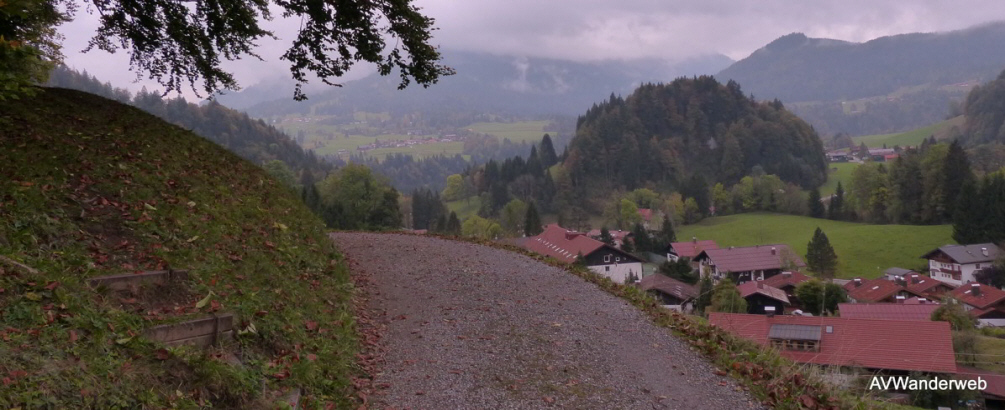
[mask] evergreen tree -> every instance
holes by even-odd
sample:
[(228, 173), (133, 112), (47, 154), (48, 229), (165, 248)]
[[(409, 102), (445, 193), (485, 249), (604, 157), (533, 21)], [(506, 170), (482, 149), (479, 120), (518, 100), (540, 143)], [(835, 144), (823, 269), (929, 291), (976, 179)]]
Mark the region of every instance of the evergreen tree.
[(699, 290), (699, 294), (695, 303), (695, 310), (702, 313), (711, 305), (713, 290), (713, 283), (710, 275), (705, 275), (700, 279)]
[(815, 218), (823, 218), (825, 215), (825, 208), (821, 200), (819, 189), (815, 188), (810, 190), (807, 203), (809, 212), (809, 216)]
[(961, 144), (958, 140), (954, 140), (950, 145), (944, 161), (943, 169), (942, 190), (943, 198), (942, 205), (945, 212), (945, 220), (949, 220), (954, 215), (960, 192), (965, 182), (974, 178), (969, 161), (968, 157)]
[(556, 164), (558, 161), (552, 140), (549, 134), (545, 134), (540, 144), (539, 156), (542, 166), (546, 169)]
[(691, 265), (689, 258), (684, 257), (679, 259), (676, 261), (668, 261), (659, 266), (659, 273), (692, 285), (698, 283), (698, 277)]
[(543, 232), (542, 222), (538, 213), (537, 208), (534, 202), (530, 202), (527, 206), (524, 227), (524, 234), (528, 237), (537, 235)]
[(671, 243), (676, 241), (676, 235), (671, 221), (669, 215), (665, 214), (663, 219), (661, 228), (657, 236), (657, 242), (654, 247), (660, 252), (663, 252)]
[(837, 312), (838, 304), (843, 303), (847, 301), (847, 292), (840, 286), (831, 282), (825, 283), (815, 279), (798, 284), (795, 293), (804, 311), (811, 313), (814, 315), (833, 314)]
[(715, 312), (730, 313), (747, 313), (747, 301), (742, 298), (735, 284), (731, 279), (727, 277), (717, 283), (714, 287), (712, 293), (711, 310)]
[(641, 223), (636, 223), (632, 232), (633, 233), (635, 252), (651, 252), (653, 247), (653, 242), (648, 232)]
[(833, 278), (836, 271), (837, 263), (837, 256), (827, 237), (818, 226), (811, 240), (808, 244), (806, 258), (809, 269), (813, 272), (824, 278)]
[(984, 219), (992, 216), (980, 211), (984, 204), (982, 198), (978, 198), (978, 192), (974, 182), (971, 180), (964, 183), (959, 192), (959, 201), (955, 207), (956, 210), (953, 219), (953, 239), (960, 244), (965, 244), (982, 243), (986, 236), (984, 225)]
[(840, 181), (838, 181), (835, 193), (832, 197), (828, 209), (828, 219), (835, 220), (839, 220), (843, 219), (844, 211), (844, 190)]
[(457, 215), (455, 211), (451, 211), (447, 224), (446, 231), (445, 233), (456, 236), (461, 234), (461, 224)]
[(610, 246), (615, 246), (615, 242), (613, 237), (607, 227), (603, 226), (600, 231), (600, 235), (599, 240), (604, 243)]

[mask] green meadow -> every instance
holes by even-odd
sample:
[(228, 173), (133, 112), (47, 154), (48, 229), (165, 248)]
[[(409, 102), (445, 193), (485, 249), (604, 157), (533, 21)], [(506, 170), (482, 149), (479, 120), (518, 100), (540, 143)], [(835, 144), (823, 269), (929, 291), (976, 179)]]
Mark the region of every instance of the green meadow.
[(508, 123), (482, 122), (469, 125), (465, 128), (477, 133), (489, 134), (497, 137), (501, 140), (506, 139), (518, 144), (522, 141), (529, 143), (539, 143), (545, 133), (544, 129), (550, 122), (542, 119), (541, 121), (529, 121)]
[(881, 148), (884, 144), (888, 147), (891, 148), (897, 145), (902, 146), (918, 146), (923, 140), (933, 136), (937, 139), (941, 139), (948, 138), (951, 130), (954, 126), (958, 127), (962, 126), (963, 121), (963, 117), (959, 116), (930, 126), (902, 133), (884, 134), (853, 137), (852, 138), (856, 145), (864, 143), (871, 148)]
[(849, 183), (851, 179), (852, 173), (860, 164), (859, 163), (849, 162), (839, 163), (828, 163), (828, 175), (827, 182), (820, 187), (820, 193), (822, 197), (826, 197), (835, 193), (838, 182), (840, 181), (844, 190), (847, 192)]
[(715, 240), (720, 247), (737, 246), (752, 246), (762, 244), (786, 244), (805, 260), (806, 246), (818, 226), (828, 237), (838, 256), (839, 263), (837, 276), (841, 278), (863, 277), (870, 278), (879, 277), (888, 267), (899, 267), (911, 269), (922, 269), (927, 263), (919, 256), (942, 245), (956, 243), (951, 239), (952, 229), (950, 225), (923, 226), (897, 225), (875, 225), (837, 221), (790, 215), (766, 213), (752, 213), (704, 219), (701, 223), (679, 227), (677, 234), (678, 240), (694, 238)]

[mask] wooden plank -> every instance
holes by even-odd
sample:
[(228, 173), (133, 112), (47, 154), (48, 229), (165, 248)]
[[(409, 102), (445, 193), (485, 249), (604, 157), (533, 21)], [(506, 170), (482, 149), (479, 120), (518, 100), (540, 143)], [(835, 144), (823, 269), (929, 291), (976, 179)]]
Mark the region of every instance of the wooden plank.
[(174, 324), (161, 325), (145, 330), (145, 336), (150, 339), (170, 345), (187, 344), (202, 346), (209, 346), (226, 337), (232, 337), (234, 333), (233, 324), (234, 317), (232, 313), (225, 313), (196, 319)]
[(162, 270), (160, 271), (148, 271), (139, 273), (135, 273), (105, 276), (92, 278), (88, 280), (89, 284), (94, 288), (103, 287), (114, 290), (125, 290), (135, 286), (139, 286), (145, 284), (157, 284), (162, 285), (171, 282), (188, 280), (188, 271), (184, 270)]

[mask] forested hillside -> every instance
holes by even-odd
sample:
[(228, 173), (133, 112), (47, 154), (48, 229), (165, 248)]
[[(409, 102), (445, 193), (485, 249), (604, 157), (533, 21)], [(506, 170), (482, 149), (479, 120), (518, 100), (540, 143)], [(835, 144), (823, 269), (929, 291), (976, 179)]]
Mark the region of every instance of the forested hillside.
[(826, 180), (826, 164), (820, 139), (810, 126), (786, 110), (780, 102), (756, 102), (747, 97), (736, 82), (721, 84), (711, 77), (705, 76), (691, 79), (679, 79), (669, 84), (646, 84), (624, 99), (614, 95), (607, 101), (595, 106), (579, 119), (576, 136), (570, 144), (564, 165), (574, 185), (587, 195), (616, 187), (627, 190), (648, 186), (669, 190), (679, 189), (686, 180), (698, 177), (708, 186), (716, 182), (735, 183), (755, 169), (807, 188), (818, 186)]
[(970, 145), (976, 145), (990, 143), (1005, 143), (1005, 70), (995, 80), (974, 88), (968, 96), (964, 108), (964, 113), (966, 117), (966, 122), (964, 128), (966, 142)]

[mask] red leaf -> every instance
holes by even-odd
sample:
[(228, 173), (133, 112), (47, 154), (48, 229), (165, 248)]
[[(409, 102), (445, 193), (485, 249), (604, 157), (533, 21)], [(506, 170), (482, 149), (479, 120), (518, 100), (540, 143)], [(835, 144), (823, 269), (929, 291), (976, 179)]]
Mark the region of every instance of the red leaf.
[(317, 358), (318, 357), (314, 354), (308, 354), (307, 356), (307, 360), (310, 362), (312, 362), (316, 360)]
[(255, 316), (262, 317), (264, 317), (268, 312), (264, 310), (260, 310), (256, 312), (255, 311)]
[(45, 287), (46, 290), (53, 290), (59, 286), (61, 284), (57, 281), (52, 281), (54, 282), (51, 282), (46, 286)]
[(71, 342), (74, 342), (78, 340), (78, 336), (75, 330), (70, 330), (69, 333)]
[(155, 351), (155, 357), (160, 360), (167, 360), (170, 356), (170, 352), (167, 350), (163, 348), (162, 348)]
[(272, 377), (277, 379), (282, 380), (288, 377), (289, 377), (290, 374), (288, 370), (284, 371), (275, 373), (271, 375)]
[(308, 320), (305, 324), (306, 329), (310, 331), (316, 330), (318, 328), (318, 324), (317, 322)]

